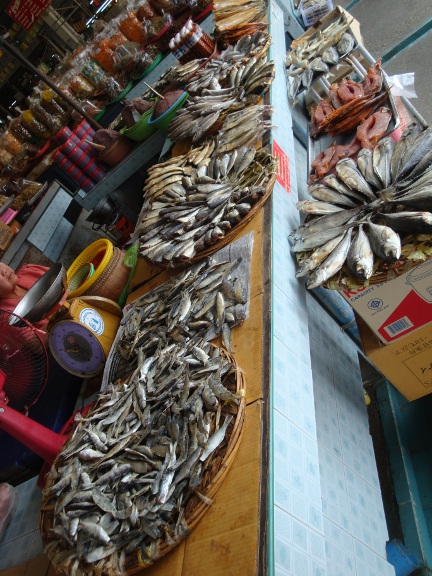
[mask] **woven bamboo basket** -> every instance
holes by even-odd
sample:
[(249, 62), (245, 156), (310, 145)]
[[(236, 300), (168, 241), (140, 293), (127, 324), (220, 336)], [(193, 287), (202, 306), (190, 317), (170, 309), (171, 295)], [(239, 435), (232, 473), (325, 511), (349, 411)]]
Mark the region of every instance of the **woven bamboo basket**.
[(123, 263), (124, 253), (119, 249), (115, 247), (111, 260), (99, 278), (92, 284), (90, 288), (83, 293), (83, 295), (87, 295), (98, 296), (108, 298), (114, 301), (118, 300), (129, 278), (130, 268)]
[(147, 262), (153, 266), (168, 267), (183, 267), (191, 263), (197, 262), (204, 258), (209, 256), (231, 243), (242, 229), (252, 220), (255, 215), (264, 205), (270, 196), (277, 178), (277, 172), (275, 171), (270, 177), (266, 187), (266, 190), (262, 197), (253, 205), (251, 209), (240, 222), (233, 227), (224, 237), (205, 249), (199, 252), (189, 260), (181, 262), (155, 262), (145, 257), (144, 258)]
[[(212, 455), (204, 473), (202, 482), (196, 491), (210, 499), (214, 499), (224, 480), (233, 462), (238, 449), (242, 434), (246, 410), (245, 392), (246, 388), (244, 373), (230, 353), (225, 348), (220, 348), (220, 353), (226, 357), (233, 365), (235, 369), (233, 375), (226, 379), (223, 383), (230, 391), (240, 393), (240, 402), (238, 406), (231, 406), (225, 405), (222, 410), (222, 417), (232, 413), (235, 417), (228, 427), (226, 432), (225, 439)], [(193, 492), (185, 507), (185, 520), (188, 526), (188, 532), (171, 545), (166, 542), (161, 543), (158, 556), (151, 562), (142, 557), (140, 548), (125, 557), (125, 574), (133, 574), (152, 565), (156, 561), (167, 554), (181, 542), (196, 526), (210, 506), (204, 502)], [(42, 540), (46, 548), (52, 540), (50, 531), (53, 525), (54, 506), (44, 506), (44, 501), (42, 500), (39, 524)], [(46, 486), (46, 490), (52, 485), (51, 481)], [(99, 576), (108, 576), (104, 571)], [(63, 569), (62, 574), (70, 573)]]

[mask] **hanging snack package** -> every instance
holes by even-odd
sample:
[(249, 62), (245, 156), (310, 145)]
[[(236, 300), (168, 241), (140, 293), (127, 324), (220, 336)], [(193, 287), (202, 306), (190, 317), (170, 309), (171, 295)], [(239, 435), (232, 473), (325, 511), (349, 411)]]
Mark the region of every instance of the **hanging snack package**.
[(2, 147), (0, 147), (0, 164), (3, 168), (7, 166), (12, 162), (13, 156), (6, 148)]
[(29, 141), (32, 137), (32, 135), (26, 127), (22, 124), (20, 116), (19, 118), (15, 118), (11, 120), (9, 125), (9, 129), (22, 143)]
[(6, 131), (2, 139), (0, 144), (10, 152), (11, 154), (16, 155), (20, 153), (23, 147), (19, 139), (10, 131)]
[(48, 89), (49, 90), (45, 90), (41, 93), (40, 102), (42, 107), (50, 113), (54, 115), (60, 116), (64, 118), (68, 116), (69, 107), (66, 101), (59, 96), (52, 90)]
[(44, 125), (41, 121), (36, 118), (30, 110), (25, 110), (21, 116), (21, 121), (23, 125), (32, 135), (42, 139), (48, 139), (50, 136), (50, 131), (48, 127)]

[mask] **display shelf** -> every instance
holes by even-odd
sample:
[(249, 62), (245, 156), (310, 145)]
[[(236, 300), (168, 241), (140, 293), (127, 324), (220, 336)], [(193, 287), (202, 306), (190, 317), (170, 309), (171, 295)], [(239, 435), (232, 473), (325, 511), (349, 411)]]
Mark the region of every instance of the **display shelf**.
[[(81, 189), (77, 194), (76, 199), (82, 207), (88, 210), (92, 210), (100, 200), (115, 190), (137, 171), (160, 152), (165, 143), (166, 137), (164, 133), (158, 131), (152, 136), (134, 148), (123, 161), (116, 166), (110, 169), (104, 179), (100, 182), (88, 193)], [(178, 64), (178, 60), (171, 54), (168, 54), (155, 68), (128, 93), (128, 99), (133, 99), (142, 95), (147, 89), (146, 83), (150, 85), (156, 82), (165, 71), (170, 67)], [(201, 28), (208, 33), (213, 29), (214, 24), (213, 13), (210, 13), (200, 24)]]

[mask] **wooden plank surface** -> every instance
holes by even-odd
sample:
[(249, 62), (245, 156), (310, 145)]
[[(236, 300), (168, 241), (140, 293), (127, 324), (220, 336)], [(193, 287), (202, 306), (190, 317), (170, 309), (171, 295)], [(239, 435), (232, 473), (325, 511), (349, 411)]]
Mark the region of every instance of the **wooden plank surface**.
[[(263, 367), (262, 349), (263, 333), (263, 282), (262, 277), (263, 255), (262, 243), (263, 223), (263, 213), (261, 210), (240, 233), (239, 237), (254, 231), (254, 241), (251, 266), (251, 295), (249, 319), (232, 329), (232, 352), (239, 365), (245, 371), (247, 408), (243, 434), (235, 459), (213, 503), (200, 522), (184, 542), (153, 566), (136, 573), (143, 576), (179, 576), (204, 574), (208, 576), (226, 576), (234, 573), (249, 576), (257, 573), (260, 510), (261, 442), (263, 411), (262, 371)], [(127, 302), (133, 301), (179, 272), (175, 270), (164, 270), (156, 276), (158, 270), (141, 261), (131, 285), (136, 286), (146, 277), (153, 277), (151, 281), (131, 294)], [(212, 342), (220, 345), (220, 337)]]
[[(235, 459), (213, 503), (188, 538), (154, 565), (135, 573), (144, 576), (187, 576), (191, 575), (222, 576), (237, 574), (254, 576), (257, 572), (259, 537), (261, 473), (261, 447), (262, 425), (264, 409), (262, 384), (263, 380), (263, 282), (262, 278), (263, 254), (262, 245), (263, 223), (263, 210), (240, 232), (239, 237), (253, 231), (254, 239), (251, 267), (251, 295), (249, 319), (232, 329), (232, 341), (233, 353), (239, 365), (245, 371), (247, 408), (243, 433)], [(178, 271), (173, 269), (163, 270), (150, 266), (140, 259), (131, 286), (137, 286), (147, 278), (152, 278), (129, 295), (128, 303), (162, 283)], [(37, 562), (24, 564), (1, 572), (1, 576), (53, 576), (57, 573), (51, 565), (47, 570), (47, 559), (43, 554)], [(215, 343), (221, 343), (216, 338)]]

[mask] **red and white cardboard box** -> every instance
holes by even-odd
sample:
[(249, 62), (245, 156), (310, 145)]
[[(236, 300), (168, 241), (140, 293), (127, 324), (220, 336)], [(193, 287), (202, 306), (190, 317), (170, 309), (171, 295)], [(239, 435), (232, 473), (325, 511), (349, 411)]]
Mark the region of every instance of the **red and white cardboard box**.
[(343, 290), (339, 292), (346, 299), (357, 313), (384, 344), (389, 344), (424, 326), (432, 321), (432, 258), (397, 278), (388, 282), (354, 290)]

